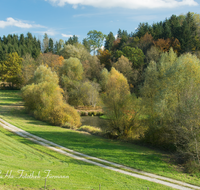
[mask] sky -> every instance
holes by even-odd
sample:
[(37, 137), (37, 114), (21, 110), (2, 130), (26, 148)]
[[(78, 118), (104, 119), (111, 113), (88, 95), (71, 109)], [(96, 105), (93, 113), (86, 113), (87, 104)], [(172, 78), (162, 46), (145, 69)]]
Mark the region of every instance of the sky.
[(19, 35), (23, 33), (25, 36), (29, 31), (38, 39), (42, 40), (45, 32), (46, 34), (55, 41), (59, 41), (59, 39), (67, 40), (70, 36), (74, 35), (78, 36), (80, 42), (87, 37), (87, 33), (91, 30), (96, 30), (108, 35), (111, 31), (115, 36), (120, 27), (121, 30), (127, 30), (128, 33), (135, 32), (139, 23), (146, 22), (150, 24), (162, 21), (174, 14), (175, 15), (185, 14), (189, 12), (200, 14), (200, 0), (1, 0), (0, 3), (1, 10), (0, 11), (0, 37), (6, 36), (9, 34), (17, 34)]

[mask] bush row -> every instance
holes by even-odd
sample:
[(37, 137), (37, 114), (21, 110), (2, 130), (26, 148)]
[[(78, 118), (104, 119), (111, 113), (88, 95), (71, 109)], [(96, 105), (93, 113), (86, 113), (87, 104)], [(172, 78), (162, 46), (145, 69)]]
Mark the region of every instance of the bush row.
[(77, 112), (81, 115), (79, 116), (100, 116), (104, 115), (103, 112), (99, 111), (79, 111)]

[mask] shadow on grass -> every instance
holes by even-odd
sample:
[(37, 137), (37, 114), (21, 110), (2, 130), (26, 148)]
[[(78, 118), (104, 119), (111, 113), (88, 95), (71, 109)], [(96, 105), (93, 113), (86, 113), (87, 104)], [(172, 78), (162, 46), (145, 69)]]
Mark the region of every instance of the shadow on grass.
[[(63, 146), (67, 148), (75, 150), (86, 154), (118, 163), (138, 169), (150, 171), (154, 171), (156, 168), (156, 171), (165, 171), (167, 172), (169, 168), (168, 168), (167, 164), (164, 164), (160, 155), (155, 152), (150, 150), (146, 148), (127, 143), (123, 143), (103, 138), (90, 135), (86, 135), (65, 129), (62, 131), (32, 131), (31, 129), (27, 131), (35, 135), (43, 138)], [(28, 141), (26, 139), (20, 138), (20, 142), (32, 145), (34, 144), (34, 142)], [(15, 134), (10, 133), (10, 136), (15, 136)], [(91, 165), (86, 163), (82, 162), (82, 164)]]
[[(5, 103), (0, 103), (0, 106), (4, 106), (5, 105), (10, 107), (17, 106), (24, 106), (24, 104), (22, 103), (18, 104), (20, 103), (16, 104), (12, 103), (12, 104), (9, 102)], [(17, 100), (16, 102), (18, 102)]]

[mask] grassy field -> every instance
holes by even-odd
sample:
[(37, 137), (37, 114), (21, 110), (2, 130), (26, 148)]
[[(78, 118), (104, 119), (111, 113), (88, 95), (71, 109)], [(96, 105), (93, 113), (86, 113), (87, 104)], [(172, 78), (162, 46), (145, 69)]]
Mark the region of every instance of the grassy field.
[(0, 128), (0, 166), (1, 170), (0, 179), (1, 177), (0, 185), (0, 189), (19, 189), (24, 186), (24, 189), (31, 188), (37, 189), (44, 188), (45, 178), (47, 178), (46, 184), (48, 189), (75, 189), (73, 190), (82, 189), (98, 189), (101, 183), (101, 190), (120, 189), (132, 189), (133, 187), (137, 189), (147, 189), (148, 186), (151, 189), (170, 189), (170, 188), (149, 182), (141, 180), (128, 176), (124, 175), (79, 161), (72, 159), (60, 154), (51, 151), (45, 148), (40, 146), (20, 137), (16, 136), (2, 128)]
[[(23, 103), (21, 99), (18, 91), (0, 91), (0, 117), (21, 128), (31, 133), (52, 141), (56, 143), (71, 149), (94, 156), (118, 163), (138, 169), (157, 174), (169, 177), (190, 183), (200, 185), (199, 175), (190, 175), (177, 170), (178, 167), (168, 162), (169, 156), (163, 153), (143, 147), (127, 143), (106, 139), (80, 132), (49, 125), (43, 122), (35, 120), (35, 119), (26, 113), (23, 107)], [(147, 186), (153, 185), (153, 189), (159, 189), (157, 185), (141, 180), (122, 175), (109, 171), (104, 171), (103, 169), (93, 166), (84, 168), (85, 164), (86, 163), (70, 164), (78, 162), (73, 160), (49, 151), (44, 148), (42, 148), (38, 145), (35, 145), (19, 137), (13, 137), (18, 141), (25, 143), (33, 149), (38, 149), (41, 155), (41, 151), (48, 155), (54, 154), (59, 163), (66, 163), (62, 159), (66, 160), (69, 165), (73, 166), (67, 175), (75, 177), (72, 183), (83, 183), (87, 184), (83, 189), (88, 186), (88, 189), (92, 188), (97, 189), (98, 184), (104, 184), (105, 189), (133, 189), (131, 187), (135, 187), (134, 189), (146, 189)], [(8, 170), (12, 168), (11, 160), (5, 164)], [(45, 163), (37, 166), (38, 169), (44, 165), (49, 163)], [(60, 170), (53, 170), (58, 176)], [(79, 184), (73, 189), (81, 188), (81, 184)], [(29, 164), (27, 164), (26, 170), (30, 171)], [(97, 180), (92, 179), (92, 182), (89, 182), (94, 175), (99, 177), (93, 177)], [(40, 187), (44, 184), (44, 180), (40, 183)], [(22, 186), (26, 186), (26, 184), (18, 184)], [(12, 160), (16, 160), (14, 155)], [(33, 184), (35, 188), (36, 180)], [(89, 168), (93, 168), (92, 170), (88, 171)], [(105, 172), (110, 173), (106, 176)], [(3, 165), (1, 161), (0, 159), (0, 165)], [(163, 186), (161, 189), (166, 189)], [(16, 182), (12, 183), (13, 186)], [(79, 168), (75, 168), (76, 165)], [(141, 184), (138, 186), (135, 184)], [(116, 175), (120, 178), (115, 177)], [(32, 156), (30, 156), (30, 161)], [(51, 164), (49, 166), (50, 169)]]

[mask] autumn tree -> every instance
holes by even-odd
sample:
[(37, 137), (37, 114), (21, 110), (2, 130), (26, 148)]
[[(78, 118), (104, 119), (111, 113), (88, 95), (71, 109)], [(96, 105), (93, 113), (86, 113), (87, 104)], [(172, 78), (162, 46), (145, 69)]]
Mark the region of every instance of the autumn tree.
[(158, 40), (153, 42), (156, 47), (161, 48), (159, 49), (163, 52), (166, 52), (170, 50), (171, 46), (173, 48), (176, 53), (180, 53), (181, 49), (181, 45), (178, 39), (170, 38), (172, 39), (166, 38), (168, 39), (163, 40), (165, 39), (158, 39)]
[(138, 44), (137, 43), (137, 47), (141, 49), (145, 55), (147, 51), (153, 44), (153, 39), (152, 35), (147, 32), (144, 36), (141, 37)]
[(99, 60), (96, 56), (92, 56), (82, 44), (78, 44), (78, 43), (75, 45), (65, 45), (63, 49), (60, 51), (60, 55), (61, 55), (66, 59), (73, 58), (71, 57), (79, 59), (82, 64), (84, 69), (84, 73), (85, 77), (89, 79), (90, 80), (97, 80), (98, 82), (101, 70), (104, 66), (102, 65), (101, 64)]
[(170, 47), (170, 43), (171, 45), (170, 40), (170, 39), (165, 40), (163, 39), (158, 39), (158, 40), (154, 42), (154, 44), (157, 48), (158, 46), (162, 52), (164, 52), (169, 51)]
[(113, 44), (112, 51), (115, 52), (118, 50), (119, 50), (120, 46), (120, 42), (121, 38), (118, 38), (114, 40)]
[(130, 62), (128, 58), (127, 58), (122, 55), (118, 60), (118, 61), (113, 64), (113, 67), (121, 73), (126, 77), (130, 85), (131, 82), (131, 79), (133, 75), (132, 63)]
[(114, 68), (112, 68), (108, 76), (108, 80), (106, 84), (106, 89), (104, 95), (103, 93), (103, 98), (105, 106), (105, 110), (106, 114), (109, 118), (109, 127), (108, 132), (112, 134), (112, 135), (116, 135), (122, 137), (127, 137), (128, 134), (130, 130), (129, 120), (127, 119), (127, 115), (126, 111), (129, 111), (128, 107), (131, 103), (129, 86), (126, 78)]
[(73, 127), (79, 127), (81, 123), (80, 122), (80, 117), (76, 110), (72, 107), (68, 105), (64, 100), (63, 102), (63, 94), (62, 96), (63, 91), (59, 86), (58, 84), (59, 80), (57, 75), (56, 73), (51, 71), (51, 69), (42, 65), (37, 68), (37, 69), (34, 74), (34, 78), (33, 83), (22, 88), (22, 96), (25, 102), (25, 106), (28, 110), (30, 112), (38, 119), (49, 122), (50, 123), (54, 125), (65, 126), (67, 125)]
[(21, 84), (21, 77), (22, 61), (23, 59), (15, 52), (16, 53), (11, 53), (6, 55), (6, 57), (5, 61), (2, 61), (0, 65), (0, 72), (1, 76), (0, 77), (3, 82), (11, 82), (11, 87), (14, 88), (19, 88)]
[(143, 74), (144, 60), (145, 56), (142, 51), (142, 50), (136, 47), (136, 48), (128, 46), (126, 46), (121, 50), (123, 51), (117, 50), (115, 54), (115, 55), (117, 58), (121, 58), (119, 57), (123, 56), (129, 59), (129, 60), (132, 64), (133, 75), (131, 77), (131, 92), (134, 92), (138, 97), (139, 95), (139, 86), (142, 85), (143, 81)]
[(179, 16), (173, 15), (168, 19), (163, 20), (165, 21), (157, 22), (150, 26), (148, 23), (140, 23), (134, 35), (134, 37), (138, 36), (136, 37), (142, 38), (147, 32), (152, 35), (154, 41), (156, 41), (159, 39), (168, 40), (166, 39), (171, 39), (175, 40), (176, 38), (179, 42), (181, 47), (181, 53), (188, 52), (193, 52), (198, 51), (200, 47), (199, 38), (198, 15), (190, 12), (189, 12), (185, 15), (181, 15)]
[(41, 65), (42, 65), (42, 64), (47, 66), (50, 67), (51, 67), (52, 71), (56, 71), (57, 73), (59, 72), (59, 68), (62, 66), (64, 58), (62, 56), (56, 55), (50, 52), (41, 54), (40, 55), (37, 60), (38, 64)]
[(106, 67), (108, 71), (109, 70), (111, 69), (111, 52), (110, 54), (109, 50), (105, 49), (107, 50), (101, 50), (97, 51), (99, 52), (97, 56), (99, 59), (101, 63), (101, 64), (105, 66), (105, 69)]
[[(101, 69), (99, 68), (98, 70), (98, 66), (101, 66), (99, 61), (97, 57), (96, 56), (92, 56), (82, 64), (81, 64), (80, 60), (76, 58), (72, 58), (72, 57), (63, 61), (63, 65), (60, 70), (61, 85), (65, 91), (65, 94), (68, 100), (68, 101), (71, 105), (78, 106), (82, 105), (83, 106), (91, 106), (95, 107), (99, 102), (100, 98), (99, 99), (99, 94), (100, 88), (98, 83), (94, 82), (96, 77), (98, 80), (100, 73)], [(87, 81), (89, 80), (85, 78), (86, 75), (88, 79), (93, 79), (93, 81)], [(84, 72), (83, 70), (84, 67)]]

